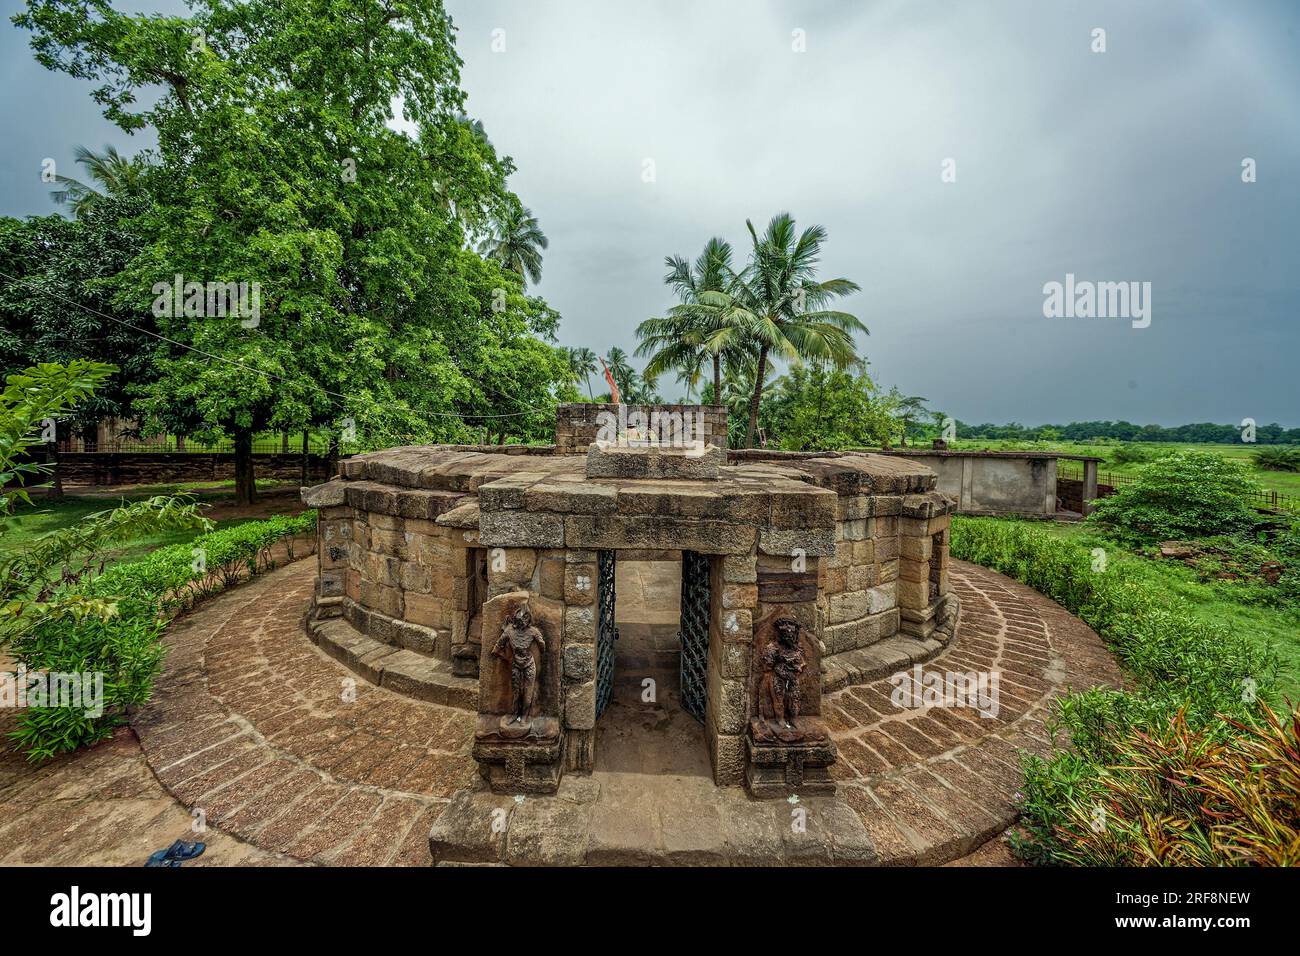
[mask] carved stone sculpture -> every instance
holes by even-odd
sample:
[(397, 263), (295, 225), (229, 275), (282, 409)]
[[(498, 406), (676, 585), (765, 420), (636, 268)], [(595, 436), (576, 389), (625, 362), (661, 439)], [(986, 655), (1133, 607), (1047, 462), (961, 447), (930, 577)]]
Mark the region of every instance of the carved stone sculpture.
[(763, 656), (763, 667), (770, 675), (770, 688), (774, 715), (783, 728), (793, 728), (799, 713), (801, 700), (800, 677), (806, 667), (806, 660), (799, 641), (800, 624), (792, 618), (782, 618), (775, 622), (776, 641), (768, 647)]
[(522, 723), (530, 721), (535, 714), (538, 691), (538, 660), (542, 655), (534, 656), (533, 647), (535, 643), (544, 653), (546, 646), (541, 630), (533, 625), (530, 611), (526, 604), (519, 606), (504, 627), (492, 650), (494, 656), (508, 661), (511, 666), (510, 684), (513, 713), (509, 723)]

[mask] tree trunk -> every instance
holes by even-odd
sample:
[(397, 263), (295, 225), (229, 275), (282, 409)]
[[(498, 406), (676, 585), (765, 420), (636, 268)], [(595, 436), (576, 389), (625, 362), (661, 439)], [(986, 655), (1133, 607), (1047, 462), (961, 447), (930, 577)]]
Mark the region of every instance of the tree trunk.
[(253, 444), (253, 434), (250, 428), (235, 429), (233, 442), (234, 456), (235, 497), (237, 505), (251, 505), (255, 498), (255, 480), (252, 448)]
[(288, 454), (289, 450), (289, 445), (290, 439), (288, 431), (282, 433), (282, 454)]
[(327, 448), (327, 457), (328, 461), (327, 472), (330, 476), (338, 473), (338, 463), (340, 456), (340, 443), (338, 433), (331, 433)]
[(720, 353), (714, 353), (712, 358), (713, 366), (714, 400), (714, 405), (722, 405), (721, 386), (720, 357)]
[(766, 369), (766, 363), (768, 352), (767, 346), (762, 346), (759, 354), (754, 387), (750, 402), (750, 411), (746, 435), (745, 448), (753, 448)]
[(308, 483), (309, 477), (309, 455), (310, 451), (309, 438), (309, 432), (305, 429), (302, 433), (302, 445), (300, 485), (305, 487)]
[(185, 443), (186, 439), (184, 434), (177, 433), (175, 437), (176, 439), (175, 443), (177, 452), (181, 452), (185, 451)]
[(47, 445), (48, 453), (53, 465), (51, 475), (52, 480), (47, 492), (47, 498), (54, 500), (63, 500), (64, 494), (60, 464), (60, 454), (57, 439), (57, 424), (56, 426), (56, 441)]

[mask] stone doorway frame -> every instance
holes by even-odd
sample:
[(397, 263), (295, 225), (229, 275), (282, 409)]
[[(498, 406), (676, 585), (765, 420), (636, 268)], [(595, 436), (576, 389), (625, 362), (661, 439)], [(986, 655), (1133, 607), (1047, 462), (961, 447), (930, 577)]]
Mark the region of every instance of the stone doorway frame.
[[(723, 656), (713, 652), (714, 643), (720, 639), (721, 631), (716, 618), (719, 608), (713, 600), (714, 584), (719, 569), (715, 566), (722, 556), (689, 549), (664, 548), (655, 550), (676, 551), (680, 556), (661, 560), (675, 563), (680, 567), (681, 584), (676, 637), (679, 647), (678, 677), (680, 682), (681, 708), (705, 728), (705, 744), (709, 745), (708, 734), (711, 693), (709, 688), (721, 685), (713, 670)], [(709, 601), (705, 626), (703, 663), (705, 670), (701, 683), (702, 713), (697, 715), (687, 706), (684, 669), (686, 659), (687, 571), (688, 563), (696, 559), (704, 564), (704, 589), (708, 591)], [(633, 548), (610, 548), (597, 550), (595, 563), (597, 568), (594, 610), (596, 636), (594, 650), (596, 711), (591, 740), (583, 751), (590, 756), (590, 767), (577, 766), (569, 769), (594, 769), (596, 758), (594, 730), (603, 713), (602, 701), (603, 687), (601, 618), (604, 606), (602, 563), (606, 554), (611, 555), (610, 585), (612, 589), (620, 552), (644, 550)], [(610, 643), (609, 679), (612, 683), (618, 658), (617, 595), (616, 589), (609, 609), (611, 634)]]

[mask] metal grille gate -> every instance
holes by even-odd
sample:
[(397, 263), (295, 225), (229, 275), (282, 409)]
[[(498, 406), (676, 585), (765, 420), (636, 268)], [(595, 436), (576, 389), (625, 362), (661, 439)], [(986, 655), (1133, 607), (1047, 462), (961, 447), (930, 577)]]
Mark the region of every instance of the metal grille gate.
[(612, 691), (615, 652), (614, 643), (619, 637), (615, 623), (616, 601), (615, 585), (616, 581), (616, 552), (612, 550), (598, 551), (596, 678), (596, 717), (600, 716), (608, 705)]
[(680, 666), (680, 688), (683, 708), (699, 721), (704, 722), (706, 705), (706, 681), (710, 610), (709, 557), (685, 550), (682, 554), (681, 585), (681, 612), (679, 638), (681, 643)]

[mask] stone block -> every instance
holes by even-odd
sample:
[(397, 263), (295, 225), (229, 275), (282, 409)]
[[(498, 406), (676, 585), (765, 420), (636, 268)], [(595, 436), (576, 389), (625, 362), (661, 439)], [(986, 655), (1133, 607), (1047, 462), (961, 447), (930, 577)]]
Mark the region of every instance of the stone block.
[(589, 730), (594, 728), (596, 717), (596, 685), (593, 679), (579, 683), (567, 683), (565, 689), (565, 726), (576, 730)]
[(565, 541), (565, 519), (558, 515), (543, 512), (505, 511), (501, 512), (484, 512), (480, 515), (478, 540), (481, 545), (491, 547), (497, 546), (509, 548), (563, 548)]
[(753, 631), (753, 614), (751, 610), (739, 609), (722, 612), (719, 628), (724, 642), (738, 642), (747, 644), (752, 641)]
[(728, 555), (723, 558), (721, 567), (723, 581), (727, 583), (755, 583), (757, 579), (757, 572), (755, 558), (751, 555)]
[(595, 650), (593, 645), (587, 644), (578, 644), (569, 642), (564, 645), (563, 652), (563, 668), (566, 681), (577, 682), (591, 681), (595, 675)]
[(554, 558), (545, 558), (539, 562), (539, 568), (538, 579), (540, 592), (547, 598), (565, 600), (565, 564), (562, 556)]
[(563, 597), (566, 604), (572, 606), (584, 606), (594, 603), (597, 583), (597, 572), (595, 564), (569, 564), (564, 566)]
[(762, 528), (759, 535), (759, 549), (763, 554), (794, 556), (799, 553), (808, 556), (824, 556), (835, 555), (835, 532), (831, 529), (790, 530), (786, 529)]
[(536, 564), (536, 551), (530, 548), (520, 547), (492, 547), (488, 554), (488, 569), (489, 581), (494, 588), (512, 589), (517, 587), (527, 589), (532, 581)]
[(566, 644), (581, 644), (594, 646), (596, 638), (595, 625), (595, 615), (592, 606), (584, 607), (566, 607), (564, 613), (564, 636)]
[(725, 610), (742, 609), (752, 609), (758, 606), (759, 593), (758, 584), (749, 585), (724, 584), (720, 594), (721, 607)]
[(586, 474), (587, 478), (661, 479), (711, 480), (717, 478), (719, 468), (726, 463), (726, 450), (713, 445), (706, 445), (699, 449), (682, 449), (653, 446), (623, 446), (594, 441), (587, 449)]
[(446, 627), (451, 616), (446, 599), (409, 592), (405, 597), (405, 619), (415, 624), (431, 628)]

